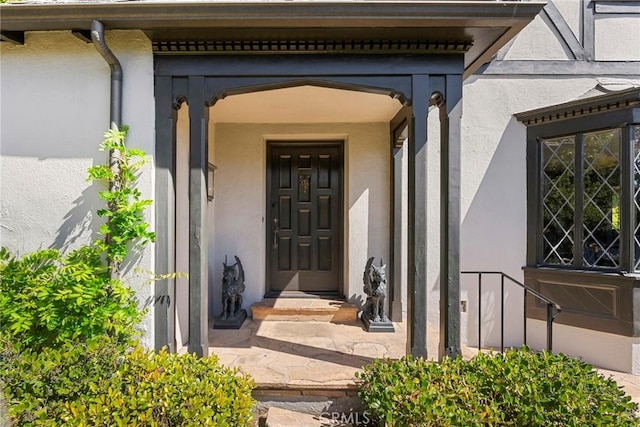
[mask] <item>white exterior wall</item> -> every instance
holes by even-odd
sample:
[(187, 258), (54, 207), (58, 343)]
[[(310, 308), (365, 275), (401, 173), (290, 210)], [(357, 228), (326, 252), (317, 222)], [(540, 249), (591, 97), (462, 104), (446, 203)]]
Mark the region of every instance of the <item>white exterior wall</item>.
[[(0, 65), (0, 244), (22, 254), (44, 247), (73, 248), (95, 239), (100, 220), (94, 212), (104, 205), (97, 196), (100, 186), (87, 182), (87, 167), (107, 161), (106, 154), (97, 150), (109, 125), (110, 79), (108, 65), (92, 45), (81, 41), (67, 32), (27, 33), (25, 46), (14, 46), (3, 42)], [(123, 122), (130, 125), (129, 145), (144, 150), (151, 156), (154, 150), (153, 66), (151, 44), (141, 31), (114, 31), (106, 33), (106, 41), (120, 60), (124, 70)], [(154, 198), (153, 161), (144, 168), (138, 184), (144, 198)], [(143, 303), (152, 298), (153, 286), (141, 284), (148, 278), (130, 273), (124, 276), (137, 289), (139, 300)], [(138, 267), (154, 271), (153, 244), (149, 244), (139, 255)], [(150, 346), (153, 342), (152, 310), (143, 323), (144, 336), (143, 343)], [(154, 206), (148, 209), (146, 220), (154, 227)]]
[(629, 15), (600, 14), (596, 16), (595, 27), (595, 59), (601, 61), (624, 61), (629, 60), (640, 61), (640, 14)]
[[(640, 375), (640, 337), (628, 337), (564, 325), (555, 324), (553, 335), (553, 352), (561, 352), (573, 357), (578, 358), (602, 368)], [(546, 322), (537, 320), (529, 319), (527, 325), (529, 332), (530, 345), (534, 348), (546, 348)]]
[(356, 302), (366, 299), (362, 291), (362, 272), (368, 256), (389, 260), (389, 212), (390, 182), (389, 135), (388, 123), (282, 124), (235, 124), (217, 123), (215, 130), (214, 156), (216, 166), (213, 229), (209, 231), (211, 243), (209, 289), (213, 303), (213, 314), (221, 312), (221, 289), (222, 265), (226, 254), (231, 261), (236, 254), (242, 261), (246, 276), (246, 289), (244, 295), (244, 307), (248, 309), (254, 303), (262, 300), (265, 292), (266, 268), (266, 230), (265, 226), (266, 182), (266, 140), (312, 141), (317, 140), (345, 140), (344, 208), (345, 218), (344, 242), (345, 246), (344, 293), (349, 300)]
[[(640, 84), (640, 65), (637, 76), (619, 76), (523, 75), (474, 75), (465, 81), (463, 93), (464, 111), (462, 122), (462, 195), (461, 266), (463, 270), (486, 270), (502, 271), (523, 282), (522, 268), (526, 263), (526, 128), (513, 117), (515, 113), (553, 105), (598, 94), (594, 89), (599, 84), (617, 90)], [(631, 338), (557, 324), (554, 328), (554, 351), (563, 352), (602, 367), (640, 374), (640, 338)], [(640, 15), (596, 15), (596, 60), (638, 60)], [(571, 61), (569, 56), (561, 57), (563, 46), (542, 18), (538, 17), (505, 49), (503, 61), (549, 59)], [(500, 278), (491, 279), (483, 278), (482, 319), (482, 346), (500, 346)], [(507, 284), (505, 303), (505, 346), (522, 344), (523, 312), (522, 290)], [(468, 311), (462, 314), (462, 340), (472, 346), (477, 345), (478, 318), (477, 277), (462, 276), (461, 300), (468, 302)], [(545, 348), (546, 336), (544, 322), (528, 320), (528, 344), (540, 349)], [(570, 27), (579, 35), (580, 7), (565, 1), (555, 1), (556, 6), (564, 14)], [(437, 310), (432, 303), (429, 310)]]

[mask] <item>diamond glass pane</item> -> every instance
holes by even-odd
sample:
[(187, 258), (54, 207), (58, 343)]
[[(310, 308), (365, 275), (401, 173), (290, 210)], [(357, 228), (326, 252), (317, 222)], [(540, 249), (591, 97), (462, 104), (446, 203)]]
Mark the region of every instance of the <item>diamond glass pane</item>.
[(634, 198), (635, 210), (634, 238), (635, 258), (635, 270), (640, 271), (640, 126), (634, 126), (634, 130), (632, 144), (634, 158), (633, 167)]
[(610, 267), (619, 267), (620, 195), (620, 130), (616, 129), (584, 134), (583, 152), (584, 184), (583, 201), (584, 205), (583, 242), (583, 264), (587, 266)]
[(542, 145), (543, 181), (542, 186), (543, 228), (542, 234), (543, 248), (542, 258), (543, 263), (552, 264), (568, 265), (573, 263), (575, 197), (574, 144), (574, 137), (569, 137), (543, 140)]

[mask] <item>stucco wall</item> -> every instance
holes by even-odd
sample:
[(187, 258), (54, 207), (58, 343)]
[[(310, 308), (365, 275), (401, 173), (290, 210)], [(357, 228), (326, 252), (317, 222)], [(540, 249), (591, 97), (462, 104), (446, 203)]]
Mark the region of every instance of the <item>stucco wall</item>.
[[(592, 89), (598, 82), (593, 78), (553, 78), (489, 77), (473, 76), (467, 80), (464, 89), (464, 112), (462, 122), (462, 196), (461, 265), (463, 270), (502, 271), (521, 281), (523, 277), (521, 268), (526, 262), (526, 128), (513, 117), (514, 113), (571, 100)], [(499, 345), (500, 321), (500, 281), (485, 278), (483, 282), (482, 325), (483, 345)], [(515, 286), (507, 285), (505, 300), (505, 345), (522, 343), (522, 292)], [(469, 302), (468, 311), (463, 314), (463, 338), (471, 344), (477, 344), (477, 277), (462, 276), (462, 300)]]
[[(463, 270), (502, 270), (522, 282), (523, 278), (521, 267), (526, 264), (526, 128), (515, 120), (514, 113), (570, 101), (581, 97), (597, 95), (596, 85), (615, 91), (640, 84), (640, 67), (636, 76), (596, 75), (589, 76), (547, 75), (526, 76), (511, 74), (486, 76), (476, 75), (466, 79), (464, 87), (464, 112), (462, 122), (462, 202), (461, 265)], [(638, 340), (560, 325), (556, 325), (554, 348), (604, 367), (638, 373)], [(596, 15), (595, 32), (596, 60), (638, 60), (638, 43), (634, 41), (639, 35), (640, 15)], [(563, 47), (543, 18), (539, 17), (519, 34), (514, 42), (503, 50), (504, 61), (528, 59), (571, 59), (560, 55)], [(498, 346), (500, 342), (500, 279), (489, 280), (483, 279), (482, 342), (483, 346)], [(505, 346), (522, 344), (522, 291), (507, 283), (505, 303)], [(462, 300), (468, 302), (467, 312), (462, 314), (462, 339), (471, 345), (477, 345), (478, 317), (477, 278), (462, 276)], [(579, 39), (580, 9), (578, 2), (554, 1)], [(536, 348), (544, 348), (545, 338), (543, 323), (529, 320), (529, 343)]]
[[(608, 369), (640, 375), (640, 337), (626, 337), (597, 331), (593, 331), (555, 323), (553, 334), (553, 352), (561, 352), (573, 357), (580, 358), (596, 366)], [(529, 319), (527, 325), (530, 344), (533, 348), (546, 348), (546, 322)]]
[[(67, 32), (26, 33), (26, 44), (18, 47), (3, 42), (0, 63), (0, 244), (21, 253), (47, 247), (72, 248), (93, 240), (100, 221), (95, 214), (96, 209), (103, 206), (96, 193), (102, 187), (86, 182), (87, 168), (106, 161), (106, 154), (97, 150), (109, 123), (109, 67), (91, 44), (84, 43)], [(123, 122), (131, 126), (129, 144), (153, 155), (154, 139), (153, 71), (151, 44), (140, 31), (115, 31), (107, 33), (106, 40), (122, 63), (124, 74)], [(153, 166), (151, 162), (145, 168), (139, 180), (139, 187), (145, 198), (154, 198)], [(152, 294), (153, 286), (141, 284), (148, 278), (128, 273), (124, 278), (138, 289), (139, 300), (146, 302)], [(140, 268), (153, 270), (153, 244), (138, 255)], [(151, 312), (142, 325), (145, 332), (144, 344), (154, 342)], [(147, 213), (147, 221), (153, 226), (154, 214), (152, 206)]]
[(351, 124), (230, 124), (221, 123), (216, 125), (214, 151), (216, 169), (213, 220), (214, 230), (209, 233), (213, 249), (210, 254), (210, 291), (213, 296), (213, 309), (216, 314), (221, 311), (220, 297), (221, 289), (222, 265), (225, 254), (231, 259), (236, 254), (242, 260), (246, 275), (247, 288), (244, 295), (244, 304), (246, 308), (263, 298), (265, 291), (266, 261), (265, 233), (266, 161), (266, 140), (345, 140), (345, 150), (345, 294), (351, 301), (362, 301), (362, 272), (368, 256), (382, 257), (388, 260), (389, 212), (389, 132), (387, 123)]
[(640, 61), (640, 13), (631, 15), (613, 15), (605, 14), (597, 15), (595, 23), (595, 59), (600, 61), (621, 60), (629, 60)]

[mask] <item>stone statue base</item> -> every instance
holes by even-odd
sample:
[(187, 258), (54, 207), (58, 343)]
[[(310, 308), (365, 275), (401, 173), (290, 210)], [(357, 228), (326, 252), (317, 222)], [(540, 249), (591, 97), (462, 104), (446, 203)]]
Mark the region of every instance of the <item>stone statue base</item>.
[(364, 325), (367, 332), (395, 332), (394, 326), (393, 326), (392, 322), (387, 319), (383, 321), (376, 322), (372, 321), (363, 313), (361, 317), (361, 320)]
[(219, 316), (215, 317), (213, 323), (213, 329), (240, 329), (244, 322), (247, 317), (247, 313), (245, 309), (241, 309), (238, 313), (234, 318), (228, 317), (227, 319), (223, 319)]

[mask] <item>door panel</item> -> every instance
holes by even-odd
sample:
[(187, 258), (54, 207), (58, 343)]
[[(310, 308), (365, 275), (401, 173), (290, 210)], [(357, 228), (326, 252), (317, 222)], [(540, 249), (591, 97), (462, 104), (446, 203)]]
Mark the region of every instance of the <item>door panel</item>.
[(267, 180), (268, 184), (267, 208), (268, 216), (268, 288), (271, 292), (292, 291), (327, 293), (339, 293), (342, 274), (342, 175), (343, 162), (341, 142), (296, 144), (271, 142), (268, 146)]

